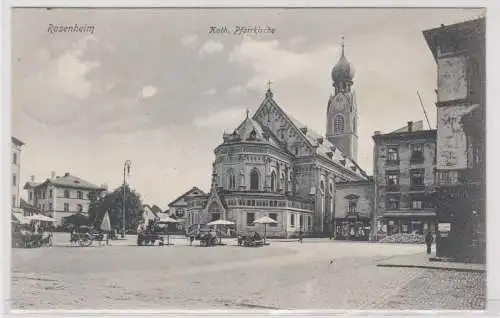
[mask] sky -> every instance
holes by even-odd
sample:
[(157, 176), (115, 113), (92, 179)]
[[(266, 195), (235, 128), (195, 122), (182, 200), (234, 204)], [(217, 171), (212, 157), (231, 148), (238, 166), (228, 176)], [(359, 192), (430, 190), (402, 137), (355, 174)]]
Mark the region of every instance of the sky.
[[(37, 181), (46, 180), (54, 171), (58, 176), (68, 172), (98, 185), (105, 184), (112, 190), (122, 184), (124, 160), (132, 160), (131, 173), (128, 181), (142, 197), (144, 203), (167, 209), (170, 202), (193, 186), (209, 191), (214, 148), (221, 143), (223, 133), (233, 131), (245, 117), (245, 109), (255, 112), (263, 99), (269, 80), (276, 101), (285, 111), (318, 133), (325, 134), (327, 101), (332, 91), (331, 70), (340, 57), (341, 36), (345, 36), (345, 54), (356, 70), (354, 83), (359, 115), (359, 139), (358, 162), (365, 171), (372, 173), (373, 131), (389, 132), (404, 126), (408, 121), (425, 120), (417, 94), (418, 89), (433, 128), (436, 128), (435, 91), (437, 87), (436, 64), (422, 34), (423, 30), (471, 19), (484, 14), (484, 9), (338, 9), (180, 9), (166, 8), (144, 9), (64, 9), (16, 8), (12, 14), (12, 134), (26, 143), (21, 158), (21, 180), (23, 185), (33, 175)], [(231, 31), (238, 26), (273, 28), (275, 32), (245, 35), (208, 33), (211, 26), (226, 26)], [(84, 26), (83, 32), (49, 32), (49, 26)]]

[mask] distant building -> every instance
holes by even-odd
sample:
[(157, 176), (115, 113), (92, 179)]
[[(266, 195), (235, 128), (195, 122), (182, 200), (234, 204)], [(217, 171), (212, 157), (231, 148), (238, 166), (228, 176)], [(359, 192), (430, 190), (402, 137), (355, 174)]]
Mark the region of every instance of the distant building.
[(437, 63), (437, 115), (438, 119), (437, 136), (437, 212), (439, 223), (437, 243), (437, 256), (450, 257), (461, 259), (472, 259), (484, 262), (486, 253), (485, 242), (486, 215), (485, 206), (485, 113), (486, 109), (485, 18), (482, 18), (423, 31), (424, 37)]
[(335, 239), (358, 240), (368, 240), (375, 237), (372, 235), (372, 225), (374, 206), (373, 207), (374, 197), (374, 181), (372, 177), (365, 180), (346, 182), (339, 182), (336, 184), (335, 203)]
[[(194, 222), (194, 212), (188, 213), (188, 208), (197, 208), (194, 206), (188, 206), (188, 202), (189, 198), (194, 197), (205, 197), (207, 194), (197, 187), (193, 187), (174, 200), (168, 204), (169, 210), (168, 209), (169, 214), (181, 223), (186, 223), (187, 219), (192, 225)], [(205, 202), (195, 200), (192, 204), (198, 204), (198, 201), (200, 209)]]
[(435, 227), (436, 217), (434, 209), (434, 196), (433, 192), (434, 184), (436, 141), (436, 130), (423, 130), (422, 120), (418, 122), (408, 122), (407, 126), (387, 134), (382, 134), (378, 131), (373, 135), (374, 145), (375, 221), (378, 237), (398, 233), (423, 233), (429, 230), (433, 231)]
[(24, 143), (15, 137), (11, 137), (11, 209), (20, 209), (20, 173), (21, 165), (20, 166), (22, 146), (25, 144)]
[(54, 218), (60, 223), (63, 217), (66, 217), (76, 213), (88, 213), (90, 203), (92, 196), (99, 197), (107, 191), (107, 186), (98, 186), (93, 184), (78, 177), (74, 176), (69, 173), (65, 173), (64, 176), (56, 176), (53, 172), (50, 178), (40, 183), (36, 183), (33, 176), (30, 182), (25, 183), (24, 189), (28, 191), (28, 204), (37, 207), (40, 212)]

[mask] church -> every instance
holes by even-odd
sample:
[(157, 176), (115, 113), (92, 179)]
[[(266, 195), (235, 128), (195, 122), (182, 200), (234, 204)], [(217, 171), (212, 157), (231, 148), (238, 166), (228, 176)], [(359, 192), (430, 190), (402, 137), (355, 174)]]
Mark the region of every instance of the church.
[[(255, 225), (253, 221), (266, 215), (279, 223), (267, 225), (268, 237), (292, 237), (300, 232), (311, 235), (326, 236), (341, 235), (357, 224), (362, 231), (370, 227), (371, 209), (361, 216), (364, 221), (360, 223), (360, 216), (351, 203), (359, 200), (359, 188), (370, 187), (372, 178), (356, 163), (358, 148), (358, 117), (355, 93), (353, 89), (354, 67), (346, 60), (343, 43), (341, 56), (331, 73), (333, 84), (333, 92), (328, 101), (326, 112), (326, 135), (316, 133), (292, 117), (275, 101), (270, 86), (256, 112), (252, 115), (247, 112), (243, 120), (232, 133), (224, 133), (222, 142), (214, 150), (215, 156), (212, 172), (211, 188), (209, 192), (198, 191), (194, 193), (188, 192), (174, 201), (185, 200), (186, 208), (185, 222), (187, 227), (193, 224), (205, 224), (218, 219), (233, 221), (237, 231), (261, 231), (262, 225)], [(336, 199), (336, 195), (342, 195), (342, 200)], [(348, 216), (356, 216), (352, 221)]]

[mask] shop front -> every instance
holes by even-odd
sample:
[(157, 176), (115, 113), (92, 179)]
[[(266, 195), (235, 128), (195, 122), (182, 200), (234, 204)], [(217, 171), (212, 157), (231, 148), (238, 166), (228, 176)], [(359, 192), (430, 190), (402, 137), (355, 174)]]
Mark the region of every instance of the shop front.
[(335, 238), (338, 240), (349, 240), (368, 241), (370, 236), (371, 224), (370, 218), (366, 217), (361, 217), (358, 215), (348, 215), (347, 217), (340, 219), (336, 219)]

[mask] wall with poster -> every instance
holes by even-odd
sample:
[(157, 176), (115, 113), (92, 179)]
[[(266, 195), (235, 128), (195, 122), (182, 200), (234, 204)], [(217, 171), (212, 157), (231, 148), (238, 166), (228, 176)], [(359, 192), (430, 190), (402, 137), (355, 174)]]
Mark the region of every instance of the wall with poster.
[(467, 60), (465, 56), (453, 56), (455, 57), (440, 58), (438, 62), (438, 101), (443, 102), (452, 100), (465, 99), (468, 93), (467, 70)]
[(478, 107), (480, 105), (471, 105), (469, 106), (459, 106), (439, 107), (437, 110), (438, 123), (437, 128), (437, 170), (443, 170), (450, 169), (450, 170), (467, 168), (467, 146), (466, 137), (461, 122), (462, 117)]

